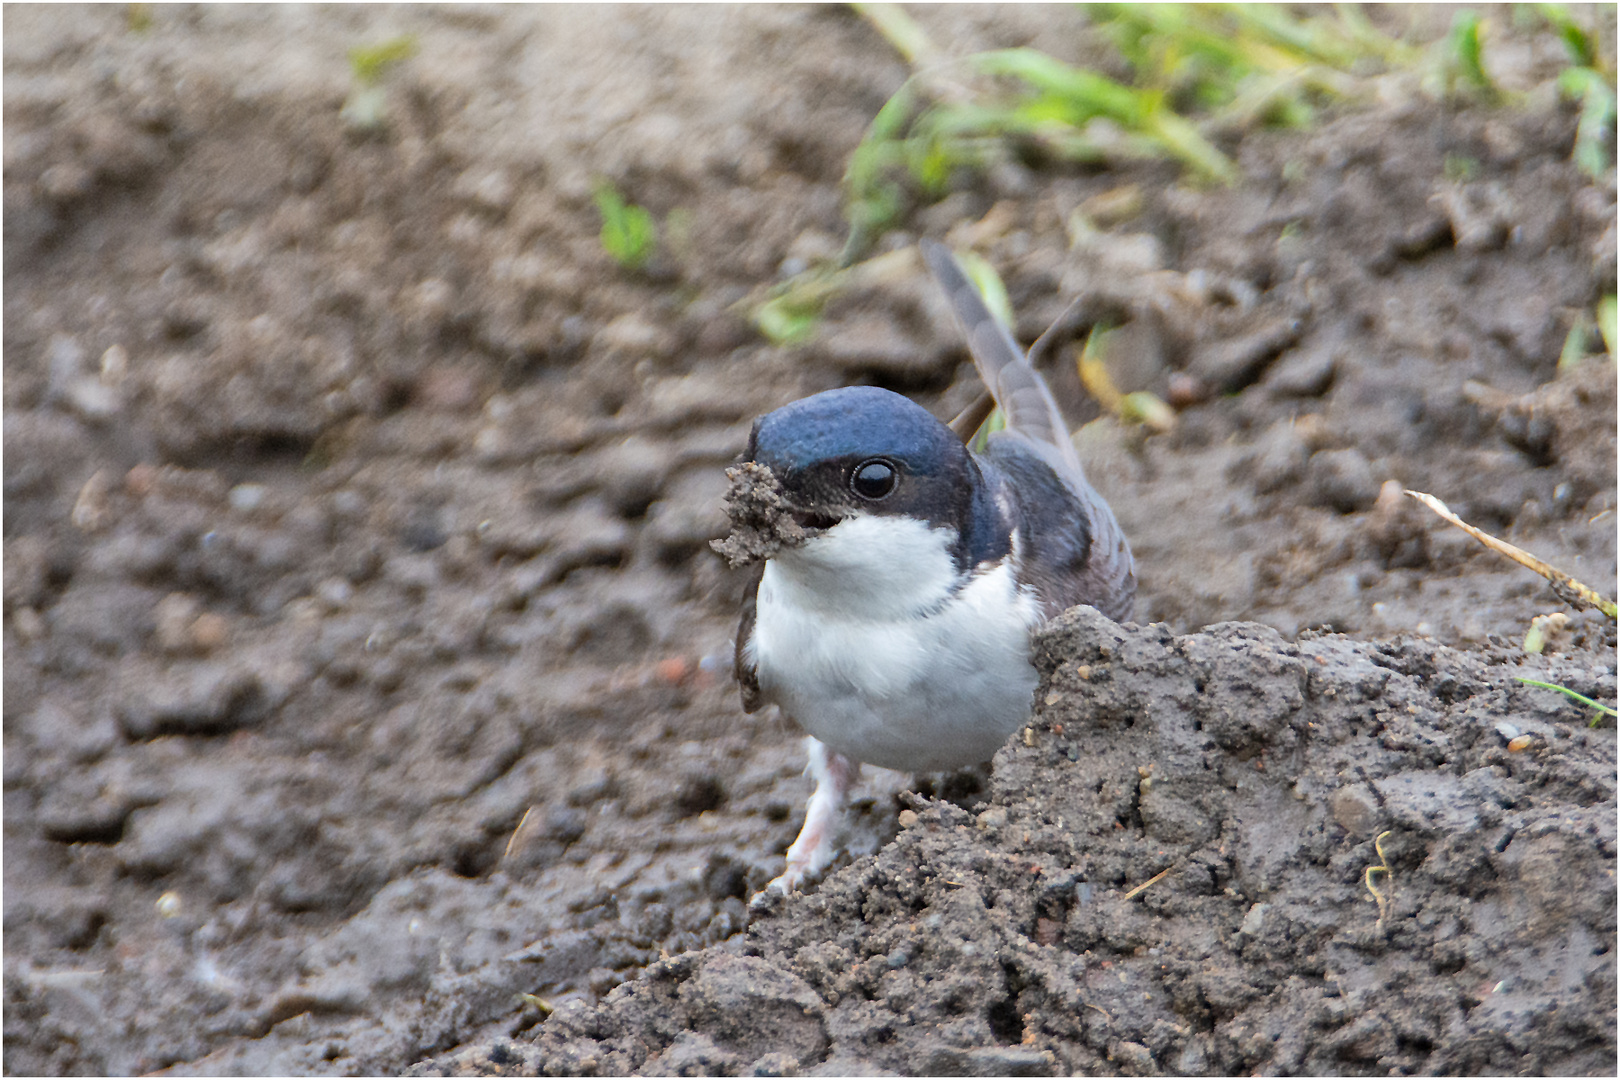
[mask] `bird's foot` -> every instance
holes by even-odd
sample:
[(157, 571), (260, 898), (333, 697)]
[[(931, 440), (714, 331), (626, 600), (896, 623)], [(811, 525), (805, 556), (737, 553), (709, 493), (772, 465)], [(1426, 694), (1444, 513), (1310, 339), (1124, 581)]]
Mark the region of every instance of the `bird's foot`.
[(807, 770), (816, 781), (816, 788), (808, 804), (805, 822), (798, 837), (786, 853), (787, 864), (784, 872), (767, 885), (766, 891), (786, 895), (796, 890), (806, 881), (818, 878), (838, 854), (835, 838), (844, 803), (859, 771), (859, 763), (831, 750), (814, 738), (807, 741), (810, 757)]
[(833, 835), (842, 811), (834, 806), (829, 813), (818, 815), (814, 813), (815, 803), (812, 799), (811, 811), (799, 836), (787, 852), (785, 871), (767, 885), (767, 889), (786, 895), (796, 890), (807, 880), (817, 879), (838, 854)]

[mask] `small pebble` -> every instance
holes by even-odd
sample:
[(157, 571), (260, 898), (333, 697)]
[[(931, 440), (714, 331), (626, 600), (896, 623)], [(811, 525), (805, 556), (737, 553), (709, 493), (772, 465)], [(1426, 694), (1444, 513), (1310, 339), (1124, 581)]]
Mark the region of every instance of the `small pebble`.
[(13, 629), (17, 636), (24, 644), (41, 638), (45, 632), (45, 625), (39, 613), (33, 607), (23, 606), (14, 610), (11, 616)]
[(65, 389), (65, 398), (69, 407), (84, 420), (95, 421), (109, 418), (118, 412), (121, 402), (117, 389), (93, 377), (85, 377), (74, 380)]
[(1168, 403), (1177, 409), (1185, 409), (1203, 402), (1209, 398), (1208, 389), (1197, 377), (1183, 372), (1176, 372), (1169, 377), (1168, 392)]
[(639, 356), (667, 357), (674, 350), (675, 342), (673, 336), (642, 316), (633, 312), (620, 315), (593, 334), (592, 345), (608, 354)]
[(177, 653), (188, 651), (192, 644), (191, 628), (200, 611), (199, 601), (185, 593), (176, 592), (170, 594), (158, 603), (153, 613), (156, 635), (160, 646), (165, 652)]
[(677, 685), (684, 681), (690, 673), (692, 667), (684, 657), (670, 657), (658, 662), (655, 667), (655, 675), (658, 680), (668, 685)]
[(55, 202), (64, 202), (86, 195), (94, 187), (94, 175), (89, 168), (70, 162), (51, 166), (42, 173), (39, 181), (41, 189), (48, 198)]
[(265, 485), (254, 483), (242, 483), (231, 488), (227, 497), (230, 508), (241, 513), (248, 513), (258, 508), (262, 504), (267, 493)]
[(486, 209), (503, 213), (510, 208), (516, 196), (516, 187), (507, 173), (496, 168), (480, 177), (470, 171), (459, 179), (457, 184), (458, 192), (466, 195), (476, 204)]
[(158, 476), (158, 469), (154, 466), (143, 462), (130, 468), (125, 478), (125, 488), (128, 494), (137, 498), (142, 498), (151, 492), (156, 484)]
[(1342, 788), (1331, 797), (1330, 810), (1336, 823), (1352, 835), (1363, 836), (1371, 835), (1378, 817), (1378, 805), (1373, 794), (1366, 784), (1359, 783)]
[(1380, 493), (1381, 485), (1376, 481), (1369, 461), (1359, 449), (1321, 450), (1311, 458), (1307, 468), (1313, 502), (1345, 514), (1373, 507)]
[(198, 615), (191, 625), (190, 630), (191, 644), (196, 651), (207, 654), (223, 646), (229, 638), (229, 624), (223, 615), (210, 612), (205, 612)]
[(1081, 203), (1080, 209), (1099, 226), (1105, 227), (1137, 217), (1143, 209), (1143, 199), (1140, 187), (1135, 184), (1127, 184), (1090, 196)]
[(366, 505), (364, 497), (359, 493), (351, 489), (343, 489), (334, 493), (332, 497), (333, 508), (342, 516), (348, 518), (359, 518), (365, 513)]
[(347, 606), (353, 596), (353, 588), (347, 580), (339, 577), (332, 577), (323, 580), (317, 588), (317, 597), (333, 610), (340, 610)]
[(431, 322), (444, 318), (449, 314), (454, 298), (454, 291), (451, 285), (439, 278), (428, 278), (419, 283), (415, 288), (410, 298), (413, 317), (425, 322)]
[(121, 344), (114, 344), (104, 351), (100, 360), (100, 381), (108, 387), (116, 387), (122, 384), (127, 375), (129, 359), (127, 352)]
[(46, 362), (49, 375), (49, 397), (56, 398), (66, 393), (69, 386), (82, 375), (86, 357), (84, 350), (76, 339), (68, 335), (56, 334), (51, 338), (46, 350)]
[(478, 385), (473, 373), (465, 368), (456, 366), (439, 366), (430, 369), (419, 379), (415, 388), (415, 396), (425, 407), (446, 411), (455, 411), (467, 409), (477, 404), (478, 396)]
[(107, 470), (98, 470), (82, 487), (70, 515), (71, 523), (82, 531), (89, 533), (98, 532), (110, 524), (112, 511), (109, 502), (111, 481)]

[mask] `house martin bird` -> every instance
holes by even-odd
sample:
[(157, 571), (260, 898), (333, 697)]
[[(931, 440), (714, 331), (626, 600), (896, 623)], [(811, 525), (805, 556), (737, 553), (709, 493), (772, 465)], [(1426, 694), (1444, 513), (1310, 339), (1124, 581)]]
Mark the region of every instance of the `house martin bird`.
[(731, 534), (715, 546), (735, 563), (764, 562), (756, 591), (745, 603), (736, 644), (735, 668), (746, 712), (773, 703), (808, 733), (809, 771), (816, 784), (801, 833), (787, 852), (786, 869), (768, 887), (784, 893), (821, 874), (837, 853), (833, 835), (862, 762), (908, 772), (946, 771), (987, 761), (1030, 716), (1038, 675), (1031, 661), (1030, 629), (1076, 604), (1091, 604), (1116, 622), (1130, 618), (1137, 586), (1132, 554), (1111, 510), (1087, 482), (1067, 427), (1045, 381), (986, 305), (947, 247), (924, 239), (921, 253), (945, 293), (983, 381), (1007, 422), (978, 454), (929, 412), (899, 394), (866, 385), (826, 391), (777, 409), (755, 421), (743, 466), (730, 471)]

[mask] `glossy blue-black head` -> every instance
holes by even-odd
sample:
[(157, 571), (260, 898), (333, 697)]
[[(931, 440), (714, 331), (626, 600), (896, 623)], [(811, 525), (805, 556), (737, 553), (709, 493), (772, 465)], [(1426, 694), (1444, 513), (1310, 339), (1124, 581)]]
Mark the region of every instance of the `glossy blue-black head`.
[(954, 433), (924, 409), (899, 394), (873, 387), (849, 387), (824, 392), (780, 408), (756, 421), (749, 443), (748, 458), (772, 470), (802, 525), (824, 528), (856, 513), (911, 517), (958, 532), (961, 558), (970, 564), (1005, 552), (1006, 536), (996, 537), (996, 513), (977, 462)]
[(750, 457), (783, 475), (834, 461), (847, 461), (864, 457), (887, 457), (904, 463), (918, 475), (936, 474), (952, 460), (964, 457), (962, 442), (928, 412), (900, 394), (874, 387), (848, 387), (825, 392), (791, 403), (760, 418), (754, 426), (749, 449)]

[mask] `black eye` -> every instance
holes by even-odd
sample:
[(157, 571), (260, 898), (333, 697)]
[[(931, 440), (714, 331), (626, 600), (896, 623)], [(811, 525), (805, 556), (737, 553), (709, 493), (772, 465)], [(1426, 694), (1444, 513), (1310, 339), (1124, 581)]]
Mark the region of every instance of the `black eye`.
[(879, 500), (890, 494), (895, 488), (897, 481), (897, 471), (889, 462), (879, 459), (874, 459), (862, 463), (855, 468), (850, 477), (850, 488), (856, 495), (869, 500)]

